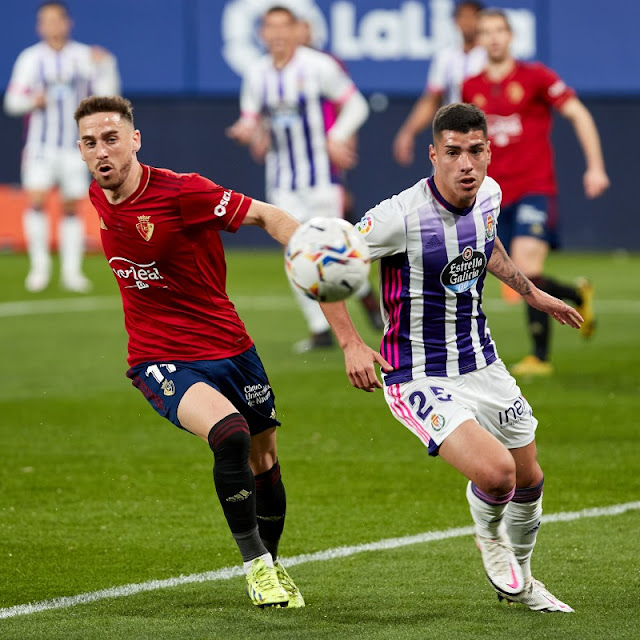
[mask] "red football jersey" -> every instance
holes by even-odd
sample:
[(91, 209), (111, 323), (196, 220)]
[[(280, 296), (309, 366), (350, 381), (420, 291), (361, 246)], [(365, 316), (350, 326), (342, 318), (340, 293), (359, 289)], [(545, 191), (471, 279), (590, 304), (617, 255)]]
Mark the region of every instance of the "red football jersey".
[(558, 108), (575, 94), (553, 71), (541, 64), (517, 62), (512, 72), (499, 82), (492, 82), (485, 72), (466, 80), (463, 86), (462, 98), (464, 102), (475, 104), (487, 114), (488, 136), (491, 142), (492, 158), (487, 173), (498, 182), (503, 192), (503, 205), (509, 205), (528, 194), (555, 195), (557, 191), (552, 148), (550, 138), (552, 122), (552, 107)]
[(103, 250), (120, 288), (128, 337), (128, 361), (131, 366), (149, 361), (171, 362), (226, 358), (244, 352), (253, 343), (226, 292), (226, 264), (219, 230), (235, 232), (241, 224), (251, 203), (251, 198), (222, 187), (197, 174), (178, 174), (171, 171), (142, 165), (143, 172), (139, 186), (131, 196), (119, 204), (110, 204), (100, 187), (93, 180), (89, 192), (91, 200), (99, 215)]

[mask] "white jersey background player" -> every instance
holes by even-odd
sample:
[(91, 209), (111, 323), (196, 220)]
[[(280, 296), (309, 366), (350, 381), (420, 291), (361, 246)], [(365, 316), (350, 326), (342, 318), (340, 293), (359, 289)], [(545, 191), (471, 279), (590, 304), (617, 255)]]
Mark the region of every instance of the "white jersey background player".
[(90, 178), (77, 148), (77, 134), (73, 114), (79, 102), (91, 94), (110, 95), (119, 94), (120, 84), (115, 58), (104, 49), (93, 47), (70, 40), (72, 22), (65, 3), (48, 2), (41, 5), (37, 12), (37, 32), (41, 38), (40, 42), (22, 51), (15, 62), (5, 97), (5, 111), (11, 116), (27, 116), (27, 132), (21, 167), (22, 185), (29, 195), (29, 207), (23, 218), (24, 230), (31, 266), (24, 285), (30, 291), (40, 291), (47, 287), (51, 276), (50, 239), (49, 221), (43, 209), (47, 192), (57, 185), (60, 189), (65, 214), (60, 224), (58, 237), (61, 260), (61, 285), (70, 291), (83, 292), (91, 288), (81, 269), (84, 244), (83, 224), (77, 214), (79, 200), (86, 196)]
[(393, 144), (393, 154), (399, 164), (407, 166), (413, 162), (414, 156), (415, 138), (430, 125), (439, 106), (461, 101), (461, 87), (465, 79), (481, 72), (487, 62), (487, 54), (484, 48), (476, 44), (477, 24), (478, 13), (483, 9), (482, 3), (472, 0), (462, 0), (456, 4), (454, 18), (460, 42), (439, 50), (435, 54), (431, 62), (424, 92), (396, 134)]
[[(298, 44), (299, 30), (296, 17), (288, 7), (280, 6), (268, 9), (262, 19), (262, 36), (269, 53), (255, 63), (244, 77), (240, 100), (241, 117), (228, 131), (228, 135), (241, 143), (251, 145), (254, 156), (266, 156), (266, 197), (269, 202), (289, 212), (302, 222), (315, 216), (343, 217), (342, 187), (332, 168), (349, 169), (355, 165), (357, 158), (352, 137), (368, 116), (368, 105), (350, 78), (331, 55)], [(318, 304), (296, 290), (295, 294), (309, 326), (311, 338), (298, 344), (298, 350), (331, 345), (331, 335), (328, 324)], [(327, 101), (339, 105), (338, 117), (328, 128), (323, 105)]]
[(433, 121), (433, 143), (428, 150), (435, 174), (370, 210), (357, 226), (370, 246), (373, 259), (381, 259), (380, 274), (386, 324), (381, 353), (373, 356), (355, 330), (343, 305), (326, 305), (324, 309), (344, 351), (348, 375), (354, 386), (371, 392), (378, 386), (373, 361), (383, 365), (385, 397), (393, 415), (428, 447), (429, 454), (440, 457), (468, 478), (467, 497), (486, 574), (499, 596), (540, 611), (573, 611), (532, 577), (530, 562), (540, 523), (544, 477), (537, 459), (535, 436), (537, 421), (516, 383), (499, 358), (482, 309), (482, 292), (487, 270), (519, 292), (530, 304), (560, 321), (578, 328), (583, 319), (572, 307), (536, 288), (512, 263), (496, 233), (502, 193), (497, 183), (486, 175), (491, 155), (485, 114), (472, 104), (453, 104), (439, 109)]

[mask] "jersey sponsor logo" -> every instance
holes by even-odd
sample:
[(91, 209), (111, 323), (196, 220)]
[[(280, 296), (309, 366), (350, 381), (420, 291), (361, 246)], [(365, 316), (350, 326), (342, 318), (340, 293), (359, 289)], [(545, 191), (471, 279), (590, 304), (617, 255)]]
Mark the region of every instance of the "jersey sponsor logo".
[(492, 215), (488, 213), (487, 219), (485, 225), (485, 237), (486, 241), (492, 241), (495, 237), (496, 229), (495, 225), (495, 221)]
[(488, 114), (487, 119), (488, 135), (494, 145), (498, 147), (502, 147), (506, 146), (510, 143), (516, 141), (522, 134), (522, 122), (519, 114), (512, 114), (508, 116), (502, 116), (494, 114)]
[(153, 234), (155, 225), (150, 222), (150, 216), (140, 215), (142, 216), (137, 216), (139, 222), (136, 224), (136, 228), (144, 240), (148, 242), (151, 238)]
[(518, 396), (518, 398), (508, 407), (498, 412), (499, 422), (499, 426), (512, 426), (518, 423), (522, 419), (527, 416), (531, 416), (532, 412), (531, 408), (523, 396)]
[(470, 289), (477, 281), (486, 268), (487, 260), (485, 254), (467, 245), (462, 253), (448, 263), (442, 271), (440, 275), (440, 280), (443, 285), (456, 293), (462, 293)]
[(225, 215), (227, 211), (227, 206), (230, 202), (232, 191), (228, 190), (224, 191), (223, 195), (219, 204), (215, 207), (214, 211), (214, 215), (221, 217)]
[(356, 223), (355, 228), (359, 233), (366, 236), (372, 231), (374, 224), (374, 218), (370, 215), (364, 215), (360, 221)]
[[(158, 282), (164, 279), (159, 270), (155, 265), (155, 261), (147, 264), (138, 264), (126, 258), (120, 257), (113, 257), (109, 259), (109, 263), (115, 276), (120, 280), (133, 281), (132, 284), (126, 284), (124, 288), (131, 288), (146, 289), (150, 287), (152, 283), (157, 282), (163, 288), (168, 288), (164, 285), (162, 285)], [(125, 263), (121, 266), (119, 262)]]
[(243, 389), (247, 405), (251, 407), (267, 402), (271, 397), (271, 388), (269, 384), (265, 385), (258, 383), (259, 384), (247, 385)]

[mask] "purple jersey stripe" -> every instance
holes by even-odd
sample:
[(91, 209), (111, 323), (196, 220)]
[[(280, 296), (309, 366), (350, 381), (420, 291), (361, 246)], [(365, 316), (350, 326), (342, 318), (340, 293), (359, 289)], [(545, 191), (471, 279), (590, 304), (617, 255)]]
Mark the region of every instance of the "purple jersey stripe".
[[(47, 86), (46, 74), (45, 67), (45, 61), (44, 57), (40, 59), (39, 70), (40, 80), (42, 84), (42, 90), (46, 92)], [(41, 120), (42, 124), (41, 131), (41, 143), (43, 146), (46, 142), (47, 132), (47, 123), (46, 110), (42, 110), (42, 116)]]
[(290, 164), (291, 174), (291, 190), (296, 190), (297, 180), (295, 164), (293, 150), (292, 137), (290, 127), (287, 126), (285, 130), (289, 160)]
[(306, 150), (309, 163), (309, 186), (315, 186), (316, 182), (316, 175), (310, 128), (308, 117), (306, 98), (301, 94), (299, 98), (299, 105), (303, 126)]
[[(58, 91), (56, 102), (58, 117), (57, 147), (61, 147), (63, 145), (64, 133), (64, 99), (62, 94)], [(58, 52), (56, 56), (56, 72), (57, 78), (61, 83), (62, 79), (61, 56)]]
[[(472, 331), (473, 301), (472, 291), (468, 290), (457, 295), (456, 326), (456, 341), (458, 353), (458, 361), (459, 373), (464, 373), (476, 369), (476, 359), (471, 335)], [(456, 227), (458, 238), (458, 247), (461, 254), (466, 247), (478, 248), (476, 227), (474, 216), (461, 216), (456, 219)], [(484, 280), (487, 271), (483, 271), (478, 280), (479, 283)]]
[(440, 271), (448, 262), (442, 220), (439, 215), (435, 215), (432, 207), (428, 205), (423, 207), (420, 212), (420, 232), (424, 249), (423, 254), (423, 294), (424, 298), (423, 305), (424, 322), (423, 331), (423, 340), (425, 347), (425, 371), (427, 375), (443, 375), (446, 371), (447, 354), (446, 350), (445, 311), (446, 291), (439, 278)]

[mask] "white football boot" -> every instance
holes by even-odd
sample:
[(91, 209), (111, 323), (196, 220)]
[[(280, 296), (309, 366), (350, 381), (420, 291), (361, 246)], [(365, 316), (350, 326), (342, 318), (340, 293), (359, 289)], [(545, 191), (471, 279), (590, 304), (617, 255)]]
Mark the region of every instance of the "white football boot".
[(496, 538), (490, 538), (476, 534), (476, 544), (481, 553), (483, 564), (488, 580), (498, 593), (507, 596), (519, 595), (524, 589), (524, 580), (521, 568), (515, 556), (512, 548), (505, 537), (500, 535)]
[(519, 594), (512, 596), (507, 596), (498, 592), (498, 598), (500, 601), (504, 599), (511, 603), (521, 603), (535, 611), (548, 612), (563, 612), (567, 613), (574, 612), (573, 608), (564, 603), (554, 596), (546, 589), (544, 584), (530, 576), (525, 582), (524, 590)]

